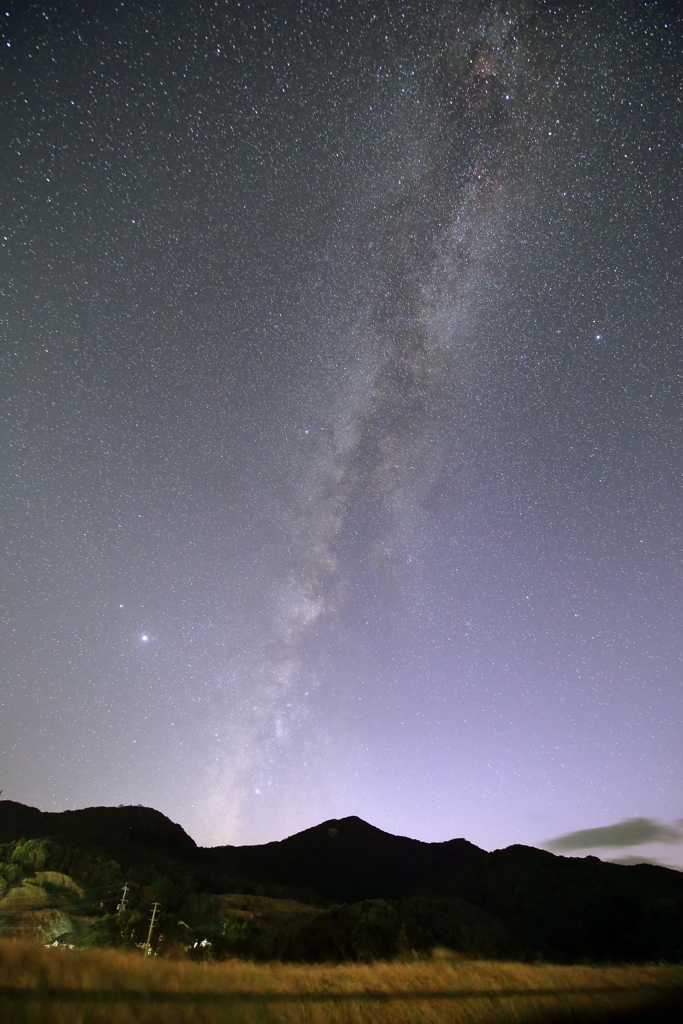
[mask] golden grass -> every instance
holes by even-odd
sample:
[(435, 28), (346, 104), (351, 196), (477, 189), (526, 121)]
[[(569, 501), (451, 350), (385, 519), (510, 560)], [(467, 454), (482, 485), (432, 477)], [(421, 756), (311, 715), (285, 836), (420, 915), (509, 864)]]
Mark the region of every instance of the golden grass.
[(652, 1006), (676, 988), (683, 994), (683, 966), (592, 967), (584, 966), (539, 966), (505, 962), (469, 961), (444, 952), (429, 959), (369, 964), (318, 965), (260, 964), (238, 961), (203, 965), (190, 962), (145, 958), (140, 954), (95, 949), (70, 951), (49, 949), (24, 941), (0, 940), (0, 1021), (21, 1024), (273, 1024), (521, 1024), (546, 1021), (609, 1019), (615, 1011)]

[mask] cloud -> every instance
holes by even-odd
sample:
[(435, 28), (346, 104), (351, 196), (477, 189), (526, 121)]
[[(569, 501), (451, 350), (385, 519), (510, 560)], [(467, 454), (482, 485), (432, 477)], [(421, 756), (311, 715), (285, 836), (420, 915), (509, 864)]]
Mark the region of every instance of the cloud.
[(603, 847), (611, 848), (637, 846), (651, 842), (677, 843), (683, 841), (683, 833), (677, 828), (659, 823), (655, 819), (643, 818), (633, 818), (613, 825), (576, 831), (569, 833), (548, 841), (545, 845), (551, 850), (564, 851)]

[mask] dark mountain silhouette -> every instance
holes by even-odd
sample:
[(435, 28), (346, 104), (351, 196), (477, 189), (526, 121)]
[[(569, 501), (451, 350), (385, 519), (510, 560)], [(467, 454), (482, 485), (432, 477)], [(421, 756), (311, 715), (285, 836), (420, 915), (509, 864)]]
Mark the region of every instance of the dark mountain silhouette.
[(312, 888), (326, 898), (338, 902), (352, 902), (373, 898), (391, 899), (409, 895), (429, 887), (429, 883), (444, 874), (475, 872), (489, 855), (463, 838), (440, 843), (427, 843), (386, 833), (354, 815), (340, 820), (329, 820), (281, 841), (255, 846), (212, 848), (211, 855), (232, 875), (251, 878), (280, 885)]
[(150, 808), (134, 806), (112, 807), (95, 807), (71, 811), (47, 812), (9, 800), (0, 801), (0, 843), (12, 842), (20, 838), (54, 837), (82, 845), (100, 845), (109, 850), (122, 844), (127, 848), (138, 851), (162, 851), (166, 856), (191, 857), (197, 849), (196, 843), (184, 831), (181, 826), (172, 822), (162, 813)]
[[(91, 808), (76, 811), (46, 812), (11, 801), (0, 801), (0, 840), (15, 860), (30, 857), (18, 840), (47, 840), (40, 853), (41, 864), (79, 879), (84, 884), (131, 882), (139, 904), (159, 898), (170, 917), (185, 919), (210, 894), (231, 893), (298, 900), (322, 912), (284, 946), (277, 947), (282, 956), (295, 949), (308, 958), (319, 950), (382, 949), (385, 956), (408, 939), (419, 945), (459, 943), (476, 952), (567, 961), (680, 959), (683, 943), (683, 873), (647, 864), (625, 866), (602, 862), (594, 857), (570, 858), (519, 845), (488, 853), (461, 838), (433, 844), (388, 834), (354, 816), (326, 822), (280, 841), (256, 846), (201, 848), (176, 824), (157, 811), (143, 807)], [(356, 907), (343, 912), (338, 905)]]

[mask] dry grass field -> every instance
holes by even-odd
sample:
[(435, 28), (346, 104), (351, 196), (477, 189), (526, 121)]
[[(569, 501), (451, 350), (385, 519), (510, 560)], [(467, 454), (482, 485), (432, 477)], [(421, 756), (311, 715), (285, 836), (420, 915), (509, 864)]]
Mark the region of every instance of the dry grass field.
[(273, 1022), (317, 1024), (502, 1024), (610, 1019), (617, 1012), (656, 1006), (677, 991), (683, 994), (683, 966), (604, 967), (532, 965), (465, 960), (437, 950), (431, 958), (369, 964), (317, 965), (254, 964), (235, 960), (216, 964), (199, 964), (182, 960), (145, 958), (141, 955), (104, 950), (60, 950), (23, 941), (1, 940), (0, 945), (0, 1021), (25, 1024), (209, 1024), (269, 1024)]

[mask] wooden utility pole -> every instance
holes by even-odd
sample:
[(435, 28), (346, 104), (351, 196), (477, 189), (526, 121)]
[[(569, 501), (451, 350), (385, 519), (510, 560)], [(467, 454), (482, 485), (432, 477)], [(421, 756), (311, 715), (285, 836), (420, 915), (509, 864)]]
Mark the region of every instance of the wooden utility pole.
[(146, 955), (151, 955), (151, 938), (157, 909), (161, 904), (158, 902), (154, 902), (152, 910), (152, 915), (150, 923), (149, 928), (147, 939), (145, 946)]
[(128, 883), (125, 883), (123, 889), (122, 897), (120, 902), (117, 906), (117, 912), (127, 909), (126, 908), (127, 893), (129, 888)]

